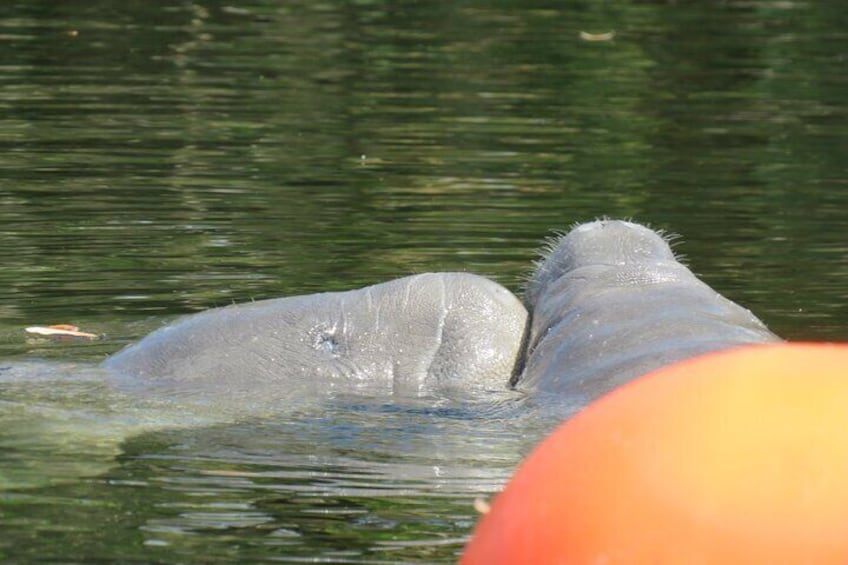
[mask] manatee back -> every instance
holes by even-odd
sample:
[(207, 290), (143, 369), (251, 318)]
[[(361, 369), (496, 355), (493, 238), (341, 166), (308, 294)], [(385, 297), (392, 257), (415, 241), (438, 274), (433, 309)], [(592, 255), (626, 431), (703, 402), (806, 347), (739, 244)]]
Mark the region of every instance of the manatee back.
[(108, 359), (104, 364), (120, 381), (134, 386), (178, 384), (182, 388), (211, 388), (232, 392), (255, 388), (278, 393), (325, 395), (336, 392), (418, 395), (446, 389), (506, 388), (519, 354), (527, 316), (524, 305), (506, 289), (484, 277), (460, 273), (426, 273), (350, 291), (281, 298), (220, 308), (185, 317), (156, 331)]

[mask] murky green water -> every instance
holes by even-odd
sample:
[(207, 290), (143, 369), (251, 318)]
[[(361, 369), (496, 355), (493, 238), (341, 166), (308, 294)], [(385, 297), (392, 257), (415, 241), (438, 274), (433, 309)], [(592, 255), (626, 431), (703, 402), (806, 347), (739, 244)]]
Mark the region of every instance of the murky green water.
[[(244, 2), (5, 2), (0, 8), (0, 353), (4, 370), (0, 379), (0, 473), (11, 486), (0, 492), (0, 560), (215, 562), (220, 561), (451, 562), (475, 520), (472, 498), (496, 491), (544, 428), (529, 417), (466, 406), (407, 406), (361, 399), (334, 406), (287, 407), (282, 413), (239, 422), (138, 404), (104, 390), (95, 362), (178, 314), (238, 301), (356, 287), (423, 270), (465, 270), (486, 274), (518, 292), (541, 240), (553, 230), (602, 215), (630, 217), (686, 236), (678, 249), (712, 286), (753, 310), (780, 334), (794, 339), (848, 340), (848, 160), (848, 15), (839, 2), (514, 2), (262, 1)], [(22, 327), (67, 321), (109, 337), (87, 345), (26, 340)], [(598, 33), (615, 30), (613, 41), (585, 41), (579, 31)]]

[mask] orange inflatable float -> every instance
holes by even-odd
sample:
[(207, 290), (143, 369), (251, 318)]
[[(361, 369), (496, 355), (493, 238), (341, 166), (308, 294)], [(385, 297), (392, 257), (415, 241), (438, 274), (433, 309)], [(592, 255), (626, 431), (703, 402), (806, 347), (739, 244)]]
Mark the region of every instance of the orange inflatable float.
[(628, 563), (770, 564), (787, 563), (848, 563), (848, 344), (776, 344), (751, 346), (706, 355), (656, 370), (606, 395), (563, 424), (533, 451), (481, 520), (462, 557), (461, 564)]

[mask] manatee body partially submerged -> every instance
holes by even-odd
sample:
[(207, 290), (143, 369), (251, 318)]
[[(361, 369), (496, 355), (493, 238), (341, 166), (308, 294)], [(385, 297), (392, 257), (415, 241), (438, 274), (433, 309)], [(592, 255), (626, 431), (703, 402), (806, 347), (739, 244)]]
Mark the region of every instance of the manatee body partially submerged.
[[(531, 438), (611, 389), (657, 367), (703, 353), (744, 344), (779, 340), (750, 312), (716, 293), (676, 260), (663, 237), (648, 228), (628, 222), (600, 221), (580, 225), (554, 243), (536, 269), (523, 302), (495, 282), (469, 273), (430, 273), (407, 277), (356, 290), (289, 297), (218, 308), (181, 318), (106, 359), (101, 368), (73, 366), (65, 371), (49, 364), (12, 365), (0, 371), (0, 398), (7, 441), (20, 446), (28, 433), (33, 448), (19, 469), (7, 467), (0, 472), (0, 489), (97, 473), (112, 464), (124, 438), (150, 430), (207, 426), (219, 423), (307, 416), (378, 410), (383, 406), (428, 410), (440, 406), (455, 410), (460, 400), (462, 417), (510, 421)], [(43, 454), (50, 454), (39, 475), (28, 469)]]
[(426, 273), (354, 290), (275, 299), (214, 309), (182, 318), (107, 359), (103, 366), (113, 374), (115, 382), (138, 388), (167, 387), (186, 395), (199, 394), (234, 405), (246, 398), (323, 398), (336, 392), (419, 397), (469, 397), (484, 391), (515, 389), (565, 407), (565, 413), (573, 412), (611, 389), (653, 369), (700, 354), (745, 344), (780, 340), (748, 310), (718, 294), (678, 261), (663, 236), (643, 225), (619, 220), (601, 220), (579, 225), (553, 243), (531, 277), (523, 304), (508, 291), (490, 279), (466, 273)]

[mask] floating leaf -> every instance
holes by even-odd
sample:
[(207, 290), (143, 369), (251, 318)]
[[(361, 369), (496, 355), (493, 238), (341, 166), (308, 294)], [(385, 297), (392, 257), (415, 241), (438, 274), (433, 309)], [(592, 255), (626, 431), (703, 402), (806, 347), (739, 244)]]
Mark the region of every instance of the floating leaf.
[(27, 333), (44, 336), (61, 338), (64, 337), (70, 338), (99, 339), (99, 335), (81, 331), (77, 326), (66, 324), (55, 324), (47, 326), (31, 326), (24, 329)]

